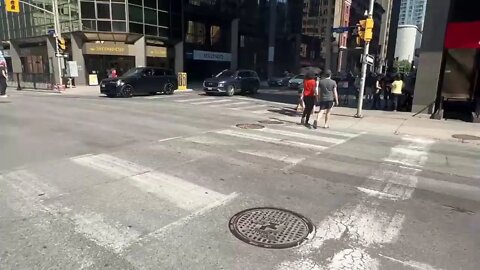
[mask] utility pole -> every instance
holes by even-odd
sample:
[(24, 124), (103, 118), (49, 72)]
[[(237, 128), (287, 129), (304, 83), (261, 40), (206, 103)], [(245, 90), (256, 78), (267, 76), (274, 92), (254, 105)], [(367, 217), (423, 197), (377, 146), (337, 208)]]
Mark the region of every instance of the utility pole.
[(369, 54), (370, 42), (372, 38), (373, 22), (373, 13), (375, 0), (370, 0), (368, 13), (367, 18), (364, 22), (365, 23), (365, 27), (364, 37), (360, 37), (365, 41), (364, 50), (362, 58), (361, 81), (361, 83), (359, 91), (357, 109), (357, 114), (354, 116), (358, 118), (363, 118), (362, 112), (363, 106), (363, 98), (366, 82), (366, 76), (368, 63), (367, 60)]

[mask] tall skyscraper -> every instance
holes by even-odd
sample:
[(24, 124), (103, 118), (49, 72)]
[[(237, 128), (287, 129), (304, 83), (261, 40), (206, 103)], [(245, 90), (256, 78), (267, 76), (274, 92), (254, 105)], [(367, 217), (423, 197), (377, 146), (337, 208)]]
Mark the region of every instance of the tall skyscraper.
[(423, 27), (426, 9), (427, 0), (401, 0), (400, 12), (399, 25), (416, 25), (422, 32)]

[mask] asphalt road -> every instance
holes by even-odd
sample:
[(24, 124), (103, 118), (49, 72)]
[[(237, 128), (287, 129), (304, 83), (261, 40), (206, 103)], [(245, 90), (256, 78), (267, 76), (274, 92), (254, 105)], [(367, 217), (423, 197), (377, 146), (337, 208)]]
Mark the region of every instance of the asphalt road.
[[(207, 97), (194, 92), (169, 96), (136, 97), (131, 99), (111, 99), (100, 97), (74, 97), (34, 93), (14, 93), (0, 105), (0, 269), (7, 269), (335, 269), (480, 269), (480, 150), (477, 146), (442, 142), (411, 136), (382, 136), (350, 130), (311, 130), (293, 123), (268, 123), (261, 129), (241, 129), (236, 124), (254, 123), (290, 112), (291, 105), (276, 103), (280, 101), (295, 102), (295, 94), (280, 95), (266, 90), (256, 100), (246, 96), (224, 97)], [(292, 210), (312, 221), (317, 229), (298, 247), (283, 249), (262, 248), (239, 241), (229, 230), (229, 219), (242, 210), (266, 206)], [(277, 225), (265, 224), (272, 230), (260, 229), (275, 235)]]

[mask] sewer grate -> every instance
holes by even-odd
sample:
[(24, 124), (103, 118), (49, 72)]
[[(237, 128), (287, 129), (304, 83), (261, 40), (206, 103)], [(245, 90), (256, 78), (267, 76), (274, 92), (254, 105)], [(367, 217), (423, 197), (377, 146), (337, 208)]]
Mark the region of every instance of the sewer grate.
[(454, 137), (452, 138), (463, 140), (480, 140), (480, 137), (479, 136), (475, 136), (466, 134), (455, 134), (451, 136)]
[(230, 219), (229, 226), (231, 233), (239, 239), (249, 244), (260, 247), (276, 249), (281, 249), (294, 247), (298, 246), (310, 238), (313, 234), (315, 228), (311, 221), (299, 214), (288, 210), (276, 208), (264, 207), (258, 208), (248, 209), (238, 213)]
[(259, 123), (264, 124), (271, 124), (276, 125), (283, 124), (283, 122), (282, 121), (274, 120), (263, 120), (259, 121)]
[(236, 127), (243, 129), (263, 129), (264, 127), (263, 125), (257, 124), (237, 124)]

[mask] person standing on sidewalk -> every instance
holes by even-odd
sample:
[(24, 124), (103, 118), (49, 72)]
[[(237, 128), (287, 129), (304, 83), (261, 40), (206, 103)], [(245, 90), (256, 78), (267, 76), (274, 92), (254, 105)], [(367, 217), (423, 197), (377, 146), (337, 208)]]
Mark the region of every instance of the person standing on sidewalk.
[(322, 118), (323, 112), (326, 111), (324, 128), (329, 128), (329, 122), (331, 111), (334, 105), (338, 105), (338, 99), (337, 84), (335, 80), (331, 79), (332, 74), (330, 70), (326, 70), (324, 79), (320, 80), (319, 87), (318, 98), (319, 102), (318, 104), (320, 109), (316, 119), (313, 126), (316, 129), (318, 125), (318, 121)]
[(403, 84), (400, 74), (398, 74), (395, 76), (395, 80), (393, 81), (391, 90), (393, 97), (393, 111), (396, 112), (399, 108), (399, 104), (400, 98), (402, 94)]
[(305, 78), (303, 85), (302, 98), (305, 105), (301, 120), (301, 124), (306, 124), (304, 125), (309, 126), (309, 121), (310, 117), (313, 113), (314, 106), (315, 104), (316, 90), (316, 79), (314, 74), (312, 73), (308, 73)]
[(7, 83), (8, 76), (6, 64), (2, 63), (0, 65), (0, 97), (3, 98), (7, 97), (6, 93)]
[(373, 100), (372, 109), (375, 110), (379, 109), (380, 107), (380, 97), (382, 89), (381, 82), (383, 79), (381, 75), (377, 75), (379, 76), (376, 76), (374, 86)]

